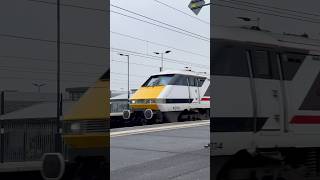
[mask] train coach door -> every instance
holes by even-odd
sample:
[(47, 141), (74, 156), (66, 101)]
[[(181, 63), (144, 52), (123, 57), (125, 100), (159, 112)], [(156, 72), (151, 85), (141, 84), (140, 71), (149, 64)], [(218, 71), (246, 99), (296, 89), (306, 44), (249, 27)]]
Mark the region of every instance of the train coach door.
[(202, 92), (202, 88), (201, 88), (203, 85), (206, 79), (204, 78), (197, 78), (197, 84), (198, 94), (197, 94), (199, 99), (199, 103), (201, 103), (201, 100), (204, 95), (205, 92)]
[(191, 101), (193, 104), (200, 103), (199, 91), (197, 78), (192, 76), (189, 76), (188, 79), (189, 83), (190, 95)]
[(281, 88), (280, 73), (277, 55), (272, 49), (254, 47), (248, 52), (249, 64), (251, 69), (252, 93), (254, 104), (254, 115), (255, 113), (254, 130), (256, 132), (262, 132), (265, 134), (273, 134), (272, 132), (278, 133), (281, 129), (281, 123), (283, 120), (282, 100), (283, 101)]

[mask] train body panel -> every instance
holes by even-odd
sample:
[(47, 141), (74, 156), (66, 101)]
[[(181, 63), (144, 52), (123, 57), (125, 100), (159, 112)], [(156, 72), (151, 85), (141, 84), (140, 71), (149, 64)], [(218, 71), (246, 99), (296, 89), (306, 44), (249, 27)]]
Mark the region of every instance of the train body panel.
[[(320, 107), (320, 98), (319, 94), (320, 84), (320, 49), (312, 44), (317, 43), (308, 38), (289, 35), (281, 35), (261, 30), (244, 28), (217, 28), (212, 40), (214, 47), (211, 51), (211, 78), (213, 85), (211, 91), (212, 104), (211, 111), (211, 155), (217, 171), (212, 174), (212, 179), (236, 179), (240, 177), (233, 173), (239, 170), (257, 174), (266, 166), (273, 167), (277, 170), (290, 169), (297, 172), (299, 168), (306, 169), (311, 172), (320, 172), (320, 166), (311, 167), (310, 164), (319, 164), (320, 160)], [(253, 164), (259, 162), (260, 167), (252, 168)], [(300, 179), (307, 177), (305, 172)], [(223, 164), (215, 163), (216, 159)], [(258, 159), (264, 157), (264, 161)], [(226, 161), (219, 161), (224, 158)], [(249, 177), (244, 175), (244, 179)]]

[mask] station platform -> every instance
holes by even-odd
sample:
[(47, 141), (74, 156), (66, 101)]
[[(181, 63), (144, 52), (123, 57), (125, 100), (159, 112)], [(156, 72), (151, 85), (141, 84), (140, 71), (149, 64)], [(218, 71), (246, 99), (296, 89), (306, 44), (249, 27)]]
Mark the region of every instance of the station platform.
[(116, 129), (111, 129), (111, 145), (110, 154), (111, 160), (110, 164), (111, 180), (122, 180), (126, 179), (135, 180), (145, 180), (149, 179), (158, 180), (164, 180), (168, 179), (175, 180), (206, 180), (210, 179), (210, 151), (206, 147), (210, 140), (209, 121), (196, 121), (154, 125), (147, 126)]

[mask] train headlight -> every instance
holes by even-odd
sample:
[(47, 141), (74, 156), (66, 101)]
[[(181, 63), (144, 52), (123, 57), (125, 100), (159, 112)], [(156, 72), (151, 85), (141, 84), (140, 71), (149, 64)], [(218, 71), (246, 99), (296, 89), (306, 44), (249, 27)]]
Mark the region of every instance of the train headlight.
[(63, 125), (63, 133), (66, 134), (78, 134), (98, 132), (107, 132), (108, 128), (108, 124), (106, 119), (101, 119), (97, 120), (75, 120), (65, 121)]
[(81, 130), (81, 126), (79, 122), (73, 122), (75, 123), (71, 123), (70, 128), (71, 131), (74, 132), (79, 132)]
[(130, 100), (130, 103), (133, 104), (144, 104), (145, 102), (145, 100), (141, 99), (138, 99), (134, 100)]

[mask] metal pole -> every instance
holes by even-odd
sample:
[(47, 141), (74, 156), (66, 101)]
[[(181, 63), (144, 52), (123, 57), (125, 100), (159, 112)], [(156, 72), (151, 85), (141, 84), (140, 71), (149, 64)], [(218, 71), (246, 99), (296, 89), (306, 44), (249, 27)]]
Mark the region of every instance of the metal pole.
[(163, 53), (161, 53), (161, 67), (160, 72), (164, 71), (163, 70)]
[(56, 152), (60, 152), (60, 90), (60, 51), (60, 13), (60, 0), (57, 0), (57, 48), (56, 46), (57, 50), (57, 98), (56, 121), (56, 127), (55, 150)]
[[(4, 128), (3, 121), (4, 120), (0, 119), (0, 146), (1, 144), (0, 151), (0, 163), (3, 163), (4, 161)], [(5, 96), (4, 91), (1, 91), (1, 95), (0, 100), (1, 106), (0, 115), (4, 115), (5, 113)]]
[(130, 91), (129, 82), (130, 84), (129, 77), (129, 72), (130, 74), (129, 67), (129, 63), (130, 63), (129, 59), (129, 55), (127, 55), (128, 67), (128, 75), (127, 80), (128, 80), (127, 84), (128, 92), (128, 103), (127, 106), (129, 111), (130, 96)]
[(5, 101), (4, 97), (5, 99), (4, 95), (4, 91), (1, 91), (1, 108), (0, 115), (4, 115), (5, 113), (5, 108), (4, 105), (5, 107), (4, 99)]

